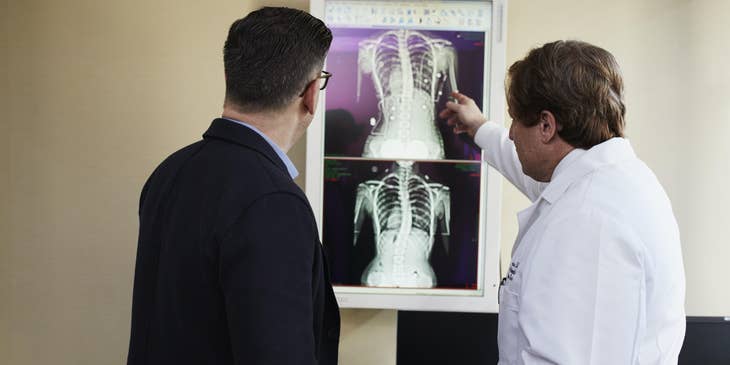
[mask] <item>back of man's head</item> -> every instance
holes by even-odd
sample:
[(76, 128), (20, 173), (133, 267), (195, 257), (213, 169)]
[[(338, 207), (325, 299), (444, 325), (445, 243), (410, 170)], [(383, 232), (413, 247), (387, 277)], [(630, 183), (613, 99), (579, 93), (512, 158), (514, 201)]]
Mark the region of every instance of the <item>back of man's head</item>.
[(556, 41), (530, 51), (524, 59), (516, 62), (509, 68), (507, 83), (507, 99), (511, 114), (518, 121), (525, 125), (530, 126), (537, 124), (541, 111), (551, 111), (559, 125), (558, 134), (564, 141), (576, 148), (589, 148), (610, 138), (623, 136), (625, 109), (623, 98), (623, 82), (620, 69), (614, 57), (607, 51), (599, 47), (580, 41)]
[(321, 68), (332, 39), (332, 34), (322, 21), (301, 10), (275, 7), (264, 7), (249, 14), (231, 25), (224, 49), (224, 65), (226, 81), (226, 106), (241, 112), (256, 112), (280, 109), (288, 104), (303, 91)]

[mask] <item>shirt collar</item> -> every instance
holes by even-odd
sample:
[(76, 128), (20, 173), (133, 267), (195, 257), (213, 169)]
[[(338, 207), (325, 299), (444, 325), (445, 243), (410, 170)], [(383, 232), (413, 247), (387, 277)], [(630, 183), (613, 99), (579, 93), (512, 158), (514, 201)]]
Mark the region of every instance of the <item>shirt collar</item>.
[(551, 204), (558, 200), (573, 182), (602, 167), (609, 165), (616, 164), (629, 159), (636, 158), (635, 154), (628, 141), (625, 138), (615, 137), (594, 146), (587, 150), (579, 149), (575, 149), (565, 156), (556, 167), (550, 181), (541, 194), (541, 198), (545, 200)]
[(554, 180), (562, 173), (575, 161), (587, 151), (579, 148), (575, 148), (567, 154), (558, 164), (554, 170), (550, 181)]
[(222, 119), (244, 126), (252, 130), (261, 136), (272, 148), (285, 165), (288, 172), (292, 179), (296, 178), (300, 174), (290, 159), (283, 150), (266, 135), (255, 127), (247, 123), (236, 120), (230, 118), (222, 117)]

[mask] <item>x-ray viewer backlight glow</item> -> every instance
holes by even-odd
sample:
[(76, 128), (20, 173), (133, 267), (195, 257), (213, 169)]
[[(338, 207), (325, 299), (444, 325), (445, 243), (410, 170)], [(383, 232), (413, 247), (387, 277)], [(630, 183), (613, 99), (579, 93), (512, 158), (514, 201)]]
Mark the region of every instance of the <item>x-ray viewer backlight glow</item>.
[(499, 212), (501, 189), (499, 175), (483, 162), (480, 149), (464, 136), (455, 135), (438, 115), (452, 91), (458, 90), (472, 97), (491, 120), (501, 120), (504, 112), (505, 1), (315, 1), (310, 2), (312, 14), (324, 20), (333, 31), (333, 42), (324, 68), (335, 75), (322, 95), (315, 119), (307, 134), (306, 190), (316, 215), (340, 307), (380, 308), (468, 312), (496, 312), (499, 281)]

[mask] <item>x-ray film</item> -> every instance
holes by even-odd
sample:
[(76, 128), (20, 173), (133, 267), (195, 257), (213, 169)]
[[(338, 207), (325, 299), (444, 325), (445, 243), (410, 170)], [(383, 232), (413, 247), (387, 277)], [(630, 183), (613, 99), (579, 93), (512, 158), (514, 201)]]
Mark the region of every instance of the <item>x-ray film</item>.
[(332, 159), (325, 162), (324, 208), (328, 213), (323, 220), (323, 240), (331, 262), (330, 267), (333, 283), (337, 285), (391, 288), (412, 288), (477, 289), (478, 228), (479, 216), (478, 205), (480, 190), (480, 164), (472, 162), (456, 163), (426, 163), (403, 160), (389, 161)]
[(438, 114), (457, 90), (471, 97), (490, 119), (503, 116), (504, 44), (503, 39), (504, 0), (404, 1), (369, 0), (311, 0), (312, 14), (323, 18), (334, 36), (324, 69), (334, 74), (321, 97), (315, 120), (307, 133), (306, 190), (317, 219), (333, 285), (340, 307), (388, 308), (409, 310), (496, 311), (499, 280), (498, 251), (500, 177), (482, 160), (482, 152), (466, 135), (457, 135)]
[(480, 160), (480, 150), (465, 139), (455, 135), (437, 114), (445, 105), (451, 92), (457, 90), (471, 96), (479, 106), (483, 100), (485, 32), (388, 29), (333, 28), (333, 39), (326, 68), (339, 78), (329, 86), (326, 103), (325, 152), (327, 156), (376, 158), (383, 159), (460, 159)]

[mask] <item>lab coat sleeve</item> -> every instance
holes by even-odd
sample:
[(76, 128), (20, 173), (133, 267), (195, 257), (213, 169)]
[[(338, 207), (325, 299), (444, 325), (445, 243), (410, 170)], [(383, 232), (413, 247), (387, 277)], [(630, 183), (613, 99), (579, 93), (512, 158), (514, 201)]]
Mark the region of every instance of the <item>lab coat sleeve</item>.
[(514, 144), (509, 138), (507, 129), (493, 122), (487, 122), (481, 126), (475, 135), (474, 141), (478, 146), (484, 150), (484, 158), (486, 162), (497, 170), (519, 190), (529, 198), (533, 202), (537, 199), (547, 185), (534, 180), (522, 172), (522, 167), (517, 155)]
[(572, 211), (548, 226), (538, 241), (531, 259), (525, 270), (518, 321), (527, 345), (520, 355), (525, 364), (597, 365), (602, 364), (635, 364), (638, 356), (638, 344), (645, 319), (645, 270), (643, 245), (635, 235), (609, 217), (596, 212)]

